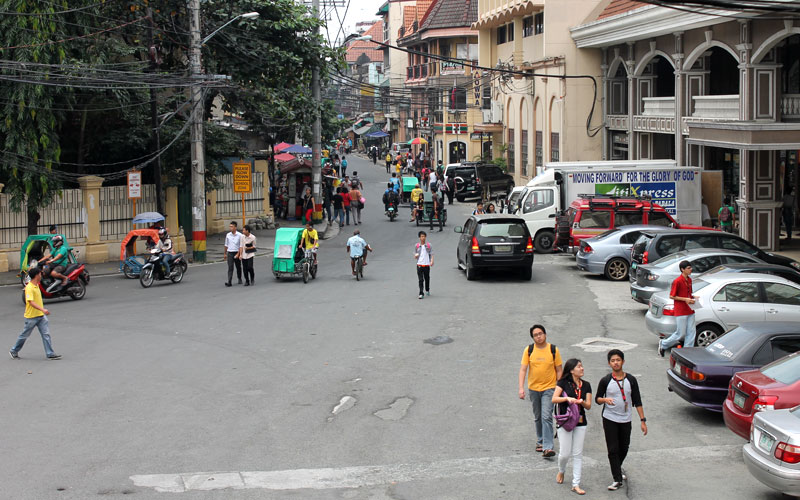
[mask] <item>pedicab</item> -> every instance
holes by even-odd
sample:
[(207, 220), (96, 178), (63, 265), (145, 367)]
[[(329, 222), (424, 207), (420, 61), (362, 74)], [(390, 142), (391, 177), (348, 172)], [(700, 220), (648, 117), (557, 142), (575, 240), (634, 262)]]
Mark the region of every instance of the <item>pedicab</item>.
[(122, 241), (120, 248), (120, 257), (119, 272), (123, 274), (126, 278), (133, 279), (138, 278), (147, 259), (145, 255), (136, 255), (136, 241), (140, 238), (146, 238), (146, 247), (150, 248), (159, 242), (158, 229), (135, 229), (130, 231)]
[[(416, 216), (415, 221), (417, 226), (424, 224), (430, 224), (430, 229), (433, 229), (433, 224), (439, 224), (439, 217), (434, 212), (434, 205), (432, 193), (428, 192), (423, 192), (424, 206), (424, 210), (416, 210)], [(447, 212), (446, 208), (441, 208), (441, 224), (446, 226)], [(442, 197), (440, 194), (439, 199), (440, 205), (442, 205)]]
[(276, 232), (273, 257), (272, 271), (276, 279), (284, 277), (302, 277), (304, 283), (308, 282), (309, 278), (315, 279), (317, 272), (317, 266), (314, 262), (313, 256), (310, 250), (305, 251), (299, 247), (304, 228), (279, 228)]
[(411, 192), (419, 182), (417, 178), (413, 176), (406, 176), (401, 178), (401, 182), (402, 186), (401, 199), (402, 202), (410, 202)]
[[(22, 286), (26, 286), (30, 279), (28, 275), (28, 270), (32, 267), (37, 267), (38, 261), (44, 257), (46, 251), (53, 252), (52, 240), (57, 234), (41, 234), (39, 235), (29, 235), (21, 248), (20, 255), (20, 271), (19, 275)], [(67, 250), (68, 266), (77, 264), (76, 251), (70, 247), (66, 239), (63, 235), (57, 235), (62, 237), (63, 241), (63, 245)], [(90, 277), (88, 271), (84, 270), (81, 274), (81, 278), (84, 284), (88, 284)]]

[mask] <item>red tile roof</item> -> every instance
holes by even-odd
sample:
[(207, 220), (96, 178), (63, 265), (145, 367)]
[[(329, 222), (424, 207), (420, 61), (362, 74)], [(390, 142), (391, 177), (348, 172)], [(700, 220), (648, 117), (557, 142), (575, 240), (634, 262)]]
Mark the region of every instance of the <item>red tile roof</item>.
[(612, 0), (606, 8), (601, 13), (597, 19), (601, 19), (625, 13), (648, 5), (648, 3), (634, 0)]
[[(356, 62), (363, 53), (373, 62), (383, 62), (383, 53), (380, 49), (380, 46), (368, 40), (359, 40), (353, 42), (348, 46), (345, 59), (349, 62)], [(363, 33), (363, 36), (371, 36), (373, 41), (383, 42), (383, 21), (379, 20)]]

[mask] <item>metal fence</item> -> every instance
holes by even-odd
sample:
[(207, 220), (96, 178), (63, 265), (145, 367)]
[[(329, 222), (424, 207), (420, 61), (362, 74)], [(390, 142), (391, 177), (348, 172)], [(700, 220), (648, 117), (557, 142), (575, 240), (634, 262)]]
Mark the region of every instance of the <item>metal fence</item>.
[[(57, 224), (59, 233), (64, 235), (70, 244), (84, 240), (86, 236), (86, 227), (82, 193), (80, 189), (65, 189), (49, 206), (39, 209), (40, 216), (37, 233), (42, 234), (47, 233), (50, 225)], [(5, 194), (0, 194), (0, 248), (16, 247), (24, 243), (27, 236), (27, 215), (26, 211), (18, 212), (12, 212), (10, 205), (10, 197)]]
[[(233, 192), (233, 178), (232, 174), (227, 174), (220, 177), (224, 188), (217, 190), (217, 198), (216, 207), (218, 216), (241, 216), (241, 194)], [(252, 189), (250, 193), (245, 193), (245, 208), (246, 214), (252, 216), (264, 214), (264, 206), (263, 189), (264, 183), (263, 176), (264, 172), (252, 172)]]
[[(127, 196), (127, 186), (105, 186), (100, 188), (100, 240), (113, 240), (123, 238), (133, 227), (132, 221), (133, 215), (133, 203)], [(156, 192), (153, 184), (142, 185), (142, 198), (138, 199), (136, 211), (139, 213), (156, 210)]]

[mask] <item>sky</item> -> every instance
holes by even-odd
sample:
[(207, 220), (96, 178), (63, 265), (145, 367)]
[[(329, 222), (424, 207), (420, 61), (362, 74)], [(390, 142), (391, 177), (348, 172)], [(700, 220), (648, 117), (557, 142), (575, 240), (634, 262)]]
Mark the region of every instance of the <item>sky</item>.
[[(320, 4), (324, 4), (328, 7), (324, 10), (329, 13), (328, 26), (328, 33), (323, 30), (323, 35), (327, 40), (328, 34), (332, 43), (337, 37), (340, 41), (347, 35), (355, 32), (355, 24), (360, 21), (377, 21), (379, 18), (375, 15), (379, 8), (387, 0), (339, 0), (344, 6), (337, 6), (335, 10), (327, 0), (320, 0)], [(341, 24), (338, 18), (343, 18)]]

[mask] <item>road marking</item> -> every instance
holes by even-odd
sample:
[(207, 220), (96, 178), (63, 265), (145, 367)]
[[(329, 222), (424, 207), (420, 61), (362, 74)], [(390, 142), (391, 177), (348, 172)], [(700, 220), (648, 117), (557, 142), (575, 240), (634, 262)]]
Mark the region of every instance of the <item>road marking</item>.
[[(158, 492), (180, 493), (190, 491), (205, 491), (225, 489), (264, 489), (268, 490), (335, 489), (367, 487), (395, 483), (487, 475), (528, 474), (532, 471), (544, 472), (557, 470), (557, 461), (542, 460), (540, 454), (523, 454), (514, 456), (453, 459), (435, 462), (388, 465), (269, 471), (211, 472), (175, 474), (150, 474), (129, 476), (134, 485), (143, 488), (151, 488)], [(673, 460), (685, 462), (703, 461), (712, 458), (721, 458), (733, 460), (741, 456), (741, 445), (701, 446), (632, 452), (628, 454), (629, 460), (663, 465)], [(608, 467), (606, 461), (584, 456), (583, 467)]]

